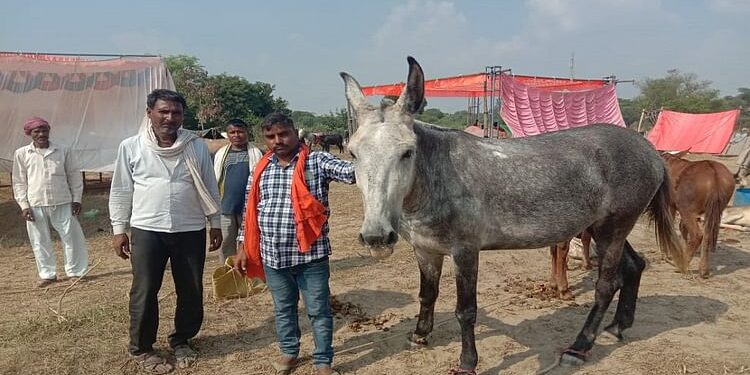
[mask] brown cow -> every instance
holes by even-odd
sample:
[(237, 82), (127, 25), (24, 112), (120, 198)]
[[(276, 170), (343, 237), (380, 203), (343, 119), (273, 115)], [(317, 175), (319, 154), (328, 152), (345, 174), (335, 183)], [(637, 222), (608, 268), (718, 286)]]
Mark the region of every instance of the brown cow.
[[(709, 267), (708, 252), (716, 249), (722, 212), (728, 204), (734, 192), (735, 186), (734, 176), (728, 168), (719, 162), (709, 160), (695, 161), (689, 161), (681, 158), (689, 151), (683, 151), (674, 155), (667, 153), (661, 154), (668, 167), (671, 179), (672, 191), (672, 209), (680, 213), (680, 231), (687, 245), (685, 252), (688, 265), (701, 243), (701, 257), (699, 267), (700, 276), (706, 279), (709, 275)], [(699, 220), (700, 216), (705, 216), (702, 231)]]
[[(551, 287), (556, 288), (558, 293), (558, 297), (563, 300), (572, 300), (574, 297), (570, 291), (567, 276), (567, 257), (569, 250), (570, 240), (550, 246), (550, 252), (552, 260), (550, 283)], [(591, 233), (586, 230), (579, 235), (582, 243), (582, 254), (583, 268), (587, 270), (591, 270), (590, 253)]]

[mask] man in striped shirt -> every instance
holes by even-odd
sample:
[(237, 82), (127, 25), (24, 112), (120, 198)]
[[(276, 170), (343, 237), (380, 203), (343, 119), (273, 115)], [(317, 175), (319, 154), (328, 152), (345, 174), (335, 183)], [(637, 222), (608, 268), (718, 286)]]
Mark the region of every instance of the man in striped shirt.
[[(331, 248), (328, 236), (329, 228), (326, 220), (319, 236), (308, 249), (302, 249), (298, 242), (298, 229), (295, 223), (293, 193), (294, 173), (301, 154), (306, 155), (304, 162), (304, 181), (309, 193), (323, 205), (326, 218), (329, 214), (328, 203), (329, 182), (336, 181), (353, 184), (355, 180), (353, 165), (349, 162), (338, 159), (329, 153), (303, 150), (292, 120), (284, 114), (274, 113), (267, 116), (261, 124), (263, 138), (271, 154), (266, 155), (267, 163), (259, 162), (258, 167), (266, 166), (263, 170), (254, 172), (248, 183), (248, 192), (258, 194), (258, 207), (247, 207), (248, 212), (253, 209), (257, 210), (257, 226), (259, 230), (259, 238), (248, 238), (247, 216), (238, 237), (238, 242), (253, 241), (259, 242), (262, 267), (268, 287), (273, 296), (277, 339), (283, 356), (273, 364), (279, 374), (288, 374), (298, 363), (300, 341), (300, 332), (297, 313), (299, 294), (302, 294), (311, 324), (315, 345), (312, 356), (317, 375), (337, 374), (331, 367), (333, 356), (332, 342), (333, 322), (329, 300), (329, 257)], [(248, 255), (241, 244), (238, 248), (236, 267), (244, 273), (248, 260)], [(252, 186), (257, 186), (258, 192), (252, 192)], [(253, 181), (253, 176), (260, 176), (259, 181)]]

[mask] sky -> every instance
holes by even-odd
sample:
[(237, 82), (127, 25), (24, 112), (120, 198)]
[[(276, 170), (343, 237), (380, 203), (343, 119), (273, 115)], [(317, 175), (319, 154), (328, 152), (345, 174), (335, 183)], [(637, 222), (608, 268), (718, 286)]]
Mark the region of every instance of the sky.
[[(226, 73), (275, 85), (275, 94), (289, 101), (289, 108), (322, 114), (345, 107), (343, 83), (337, 72), (344, 71), (353, 75), (363, 86), (405, 81), (407, 73), (406, 55), (417, 58), (428, 79), (481, 72), (488, 66), (502, 66), (517, 74), (563, 77), (571, 77), (571, 56), (575, 78), (597, 78), (613, 75), (622, 80), (664, 77), (671, 68), (697, 75), (699, 80), (707, 80), (724, 95), (736, 95), (738, 87), (750, 87), (748, 23), (750, 19), (750, 0), (489, 0), (437, 1), (423, 0), (335, 1), (227, 1), (170, 1), (148, 0), (111, 1), (54, 0), (34, 1), (0, 0), (0, 51), (114, 54), (192, 55), (198, 57), (210, 74)], [(465, 99), (428, 99), (429, 106), (452, 112), (466, 107)], [(639, 93), (638, 87), (629, 83), (618, 84), (618, 96), (630, 99)]]

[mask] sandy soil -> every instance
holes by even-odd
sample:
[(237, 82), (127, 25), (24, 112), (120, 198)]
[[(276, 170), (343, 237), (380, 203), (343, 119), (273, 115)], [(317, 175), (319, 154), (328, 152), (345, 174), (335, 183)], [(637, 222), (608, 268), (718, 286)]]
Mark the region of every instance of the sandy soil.
[[(106, 204), (107, 190), (95, 190), (85, 193), (83, 224), (88, 240), (92, 269), (87, 280), (68, 289), (70, 282), (64, 280), (45, 290), (35, 288), (35, 265), (23, 225), (8, 187), (0, 188), (0, 216), (6, 220), (0, 235), (0, 271), (4, 276), (0, 325), (0, 374), (135, 374), (140, 372), (127, 355), (128, 292), (131, 281), (130, 264), (116, 257), (112, 251)], [(661, 259), (650, 227), (640, 222), (629, 239), (650, 263), (643, 277), (634, 327), (626, 331), (624, 343), (595, 345), (584, 367), (554, 369), (550, 374), (750, 374), (750, 340), (745, 336), (750, 325), (750, 234), (721, 229), (719, 250), (711, 256), (712, 277), (706, 281), (696, 277), (697, 259), (691, 263), (691, 276), (680, 275)], [(344, 373), (367, 375), (398, 374), (443, 374), (457, 362), (460, 349), (459, 327), (454, 317), (455, 283), (448, 259), (441, 282), (441, 294), (436, 307), (436, 326), (427, 349), (411, 350), (405, 336), (414, 329), (418, 307), (418, 273), (412, 250), (400, 241), (393, 256), (379, 263), (364, 255), (355, 238), (362, 218), (361, 198), (356, 187), (334, 184), (331, 193), (331, 234), (333, 246), (331, 285), (336, 311), (334, 339), (335, 367)], [(478, 374), (531, 374), (555, 362), (560, 350), (570, 344), (582, 325), (593, 298), (594, 272), (582, 271), (574, 260), (569, 263), (574, 303), (551, 299), (546, 287), (550, 264), (547, 249), (484, 252), (481, 257), (478, 302), (477, 342), (480, 358)], [(273, 374), (269, 361), (277, 355), (273, 326), (272, 303), (268, 293), (238, 300), (214, 301), (209, 276), (219, 264), (215, 254), (209, 254), (205, 275), (205, 323), (194, 343), (202, 355), (195, 367), (175, 373), (190, 374)], [(172, 326), (175, 297), (171, 277), (166, 277), (161, 293), (161, 322), (157, 347), (166, 352), (166, 336)], [(293, 374), (313, 374), (309, 356), (313, 345), (306, 319), (302, 317), (304, 362)], [(0, 185), (7, 185), (7, 175), (1, 175)]]

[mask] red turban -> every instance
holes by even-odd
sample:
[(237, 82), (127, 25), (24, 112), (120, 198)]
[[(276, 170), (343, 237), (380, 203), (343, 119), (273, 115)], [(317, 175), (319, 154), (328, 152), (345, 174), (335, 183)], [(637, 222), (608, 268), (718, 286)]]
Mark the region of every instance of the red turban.
[(30, 117), (24, 124), (24, 131), (26, 135), (30, 135), (32, 130), (44, 126), (50, 127), (49, 123), (47, 121), (40, 117)]

